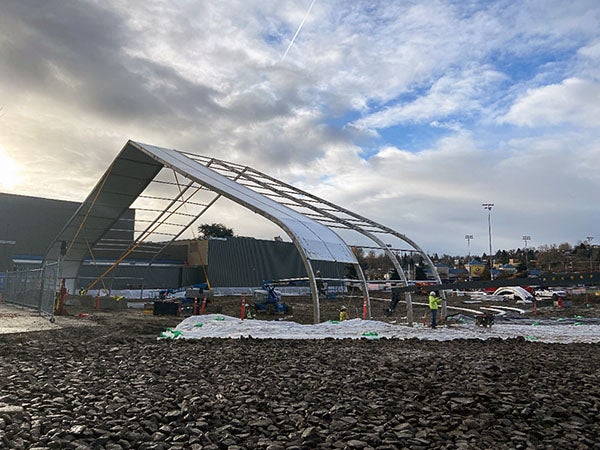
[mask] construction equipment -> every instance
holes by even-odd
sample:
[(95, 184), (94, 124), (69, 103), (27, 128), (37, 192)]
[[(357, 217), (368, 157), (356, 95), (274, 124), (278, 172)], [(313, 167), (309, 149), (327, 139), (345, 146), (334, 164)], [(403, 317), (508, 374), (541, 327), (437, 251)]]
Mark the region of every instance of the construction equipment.
[(164, 289), (159, 292), (159, 299), (154, 301), (153, 310), (153, 315), (177, 315), (188, 316), (196, 314), (203, 301), (206, 301), (211, 304), (213, 300), (213, 291), (209, 289), (207, 283), (193, 284), (195, 285), (173, 289)]
[(268, 314), (291, 314), (291, 307), (281, 301), (281, 296), (279, 292), (275, 290), (274, 285), (269, 281), (263, 281), (261, 288), (253, 291), (253, 302), (258, 312), (265, 312)]
[(494, 323), (494, 315), (492, 314), (487, 313), (484, 313), (476, 315), (475, 320), (476, 318), (476, 325), (487, 328), (491, 327)]

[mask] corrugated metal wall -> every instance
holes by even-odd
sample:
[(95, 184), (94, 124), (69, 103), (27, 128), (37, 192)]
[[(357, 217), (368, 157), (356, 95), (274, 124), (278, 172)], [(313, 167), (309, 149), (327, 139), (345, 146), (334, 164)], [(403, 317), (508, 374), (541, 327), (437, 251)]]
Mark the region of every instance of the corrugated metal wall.
[[(249, 237), (232, 237), (224, 240), (216, 239), (196, 242), (192, 240), (175, 243), (161, 253), (159, 260), (171, 260), (175, 267), (152, 267), (148, 273), (146, 266), (121, 265), (106, 277), (105, 284), (112, 282), (113, 289), (122, 289), (143, 283), (146, 288), (164, 288), (184, 286), (205, 281), (198, 254), (198, 248), (202, 253), (202, 261), (208, 265), (208, 274), (212, 285), (216, 287), (258, 287), (265, 280), (306, 277), (306, 272), (297, 249), (289, 242), (256, 239)], [(41, 258), (52, 240), (79, 206), (78, 202), (72, 202), (0, 193), (0, 216), (5, 218), (4, 228), (0, 228), (0, 239), (16, 243), (0, 245), (0, 270), (12, 267), (12, 254), (32, 255)], [(106, 237), (127, 241), (133, 240), (135, 211), (128, 210), (116, 226), (120, 231), (111, 231)], [(106, 265), (95, 267), (84, 263), (78, 275), (77, 287), (85, 287), (106, 269)], [(336, 263), (314, 261), (313, 270), (320, 270), (323, 277), (344, 278), (344, 266)], [(121, 250), (96, 251), (94, 258), (98, 261), (114, 260), (121, 255)], [(134, 254), (124, 262), (137, 261)], [(189, 267), (182, 267), (186, 261)]]
[[(2, 221), (0, 225), (0, 241), (15, 243), (13, 244), (0, 244), (0, 271), (13, 270), (12, 261), (13, 257), (19, 257), (24, 259), (41, 260), (53, 240), (79, 207), (81, 203), (67, 201), (0, 193), (0, 217)], [(133, 241), (135, 212), (133, 209), (129, 209), (122, 216), (111, 231), (107, 232), (106, 238), (127, 241)], [(95, 258), (116, 258), (122, 253), (113, 251), (98, 252)]]
[[(145, 266), (133, 266), (121, 265), (105, 278), (105, 285), (114, 289), (126, 289), (143, 283), (144, 288), (175, 288), (205, 281), (202, 268), (198, 266), (199, 260), (197, 253), (197, 248), (208, 252), (203, 257), (208, 263), (207, 271), (212, 287), (238, 287), (245, 288), (259, 287), (264, 280), (274, 280), (292, 278), (302, 278), (307, 276), (302, 260), (295, 246), (289, 242), (263, 240), (247, 237), (232, 237), (225, 239), (211, 239), (207, 241), (200, 241), (198, 245), (189, 241), (174, 244), (169, 252), (171, 256), (177, 255), (183, 263), (186, 259), (182, 252), (189, 251), (187, 260), (192, 262), (189, 267), (152, 267), (149, 272)], [(330, 262), (314, 261), (313, 266), (314, 271), (320, 270), (323, 278), (345, 278), (344, 265)], [(106, 269), (106, 265), (96, 267), (86, 264), (81, 267), (78, 279), (78, 287), (85, 287)]]
[[(183, 286), (188, 286), (205, 281), (201, 268), (197, 267), (151, 267), (148, 271), (147, 267), (124, 266), (120, 265), (104, 278), (104, 286), (109, 289), (138, 289), (142, 287), (146, 289), (161, 288), (175, 288)], [(108, 266), (101, 266), (83, 265), (79, 272), (76, 285), (77, 289), (81, 288), (85, 288), (99, 276)], [(100, 281), (94, 288), (102, 288), (103, 284)]]
[[(263, 280), (272, 280), (303, 277), (307, 276), (302, 260), (295, 246), (289, 242), (262, 240), (244, 237), (232, 237), (224, 239), (209, 239), (208, 244), (208, 275), (213, 286), (230, 287), (255, 287), (260, 286)], [(314, 263), (314, 270), (320, 270), (323, 277), (344, 278), (344, 265), (335, 263), (318, 261)]]
[(284, 242), (258, 240), (251, 238), (229, 238), (225, 240), (215, 239), (209, 240), (208, 253), (208, 275), (213, 286), (260, 286), (263, 280), (306, 276), (305, 271), (300, 257), (296, 249), (292, 244)]

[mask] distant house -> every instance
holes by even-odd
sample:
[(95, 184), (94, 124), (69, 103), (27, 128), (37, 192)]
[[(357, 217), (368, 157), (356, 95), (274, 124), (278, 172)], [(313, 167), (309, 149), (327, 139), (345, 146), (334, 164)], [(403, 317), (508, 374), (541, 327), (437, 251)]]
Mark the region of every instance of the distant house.
[(517, 272), (517, 268), (515, 265), (511, 264), (504, 264), (504, 265), (500, 267), (499, 271), (501, 274), (508, 275), (512, 275), (516, 273)]
[(450, 279), (449, 278), (449, 274), (450, 270), (449, 266), (443, 263), (436, 263), (435, 266), (439, 276), (442, 281)]
[[(434, 265), (442, 282), (449, 280), (449, 276), (450, 270), (449, 266), (443, 263), (434, 263)], [(428, 269), (424, 269), (424, 272), (428, 280), (435, 280), (435, 277), (430, 268), (426, 268)]]
[(472, 259), (469, 263), (465, 265), (466, 268), (469, 272), (472, 278), (480, 278), (483, 273), (486, 266), (486, 264), (481, 261), (476, 259)]
[(469, 274), (468, 270), (465, 268), (450, 268), (449, 273), (449, 280), (452, 281), (460, 281), (465, 280), (468, 278)]

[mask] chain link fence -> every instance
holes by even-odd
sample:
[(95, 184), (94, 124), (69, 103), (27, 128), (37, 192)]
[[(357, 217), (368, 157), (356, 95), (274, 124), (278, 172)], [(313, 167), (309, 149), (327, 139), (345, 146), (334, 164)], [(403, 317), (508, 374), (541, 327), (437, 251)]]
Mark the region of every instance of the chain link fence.
[(55, 300), (58, 287), (58, 273), (59, 265), (57, 261), (50, 263), (46, 263), (40, 268), (15, 271), (6, 273), (6, 284), (4, 294), (4, 301), (15, 304), (34, 309), (45, 315), (49, 315), (52, 319), (54, 316)]

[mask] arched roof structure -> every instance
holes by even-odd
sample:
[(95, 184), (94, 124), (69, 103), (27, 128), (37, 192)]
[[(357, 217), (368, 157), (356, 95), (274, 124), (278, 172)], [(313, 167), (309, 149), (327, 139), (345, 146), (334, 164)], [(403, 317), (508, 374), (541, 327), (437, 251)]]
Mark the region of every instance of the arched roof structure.
[(506, 286), (496, 289), (493, 295), (503, 296), (501, 295), (509, 295), (513, 296), (519, 300), (525, 302), (531, 302), (534, 298), (532, 294), (523, 288), (519, 286)]
[[(128, 141), (83, 203), (56, 238), (46, 255), (46, 261), (61, 259), (61, 278), (74, 281), (82, 261), (99, 245), (118, 245), (104, 242), (103, 237), (125, 211), (138, 201), (145, 201), (145, 205), (159, 202), (161, 206), (137, 207), (135, 211), (150, 212), (152, 217), (140, 220), (148, 225), (138, 232), (134, 242), (123, 249), (123, 255), (116, 264), (133, 252), (144, 251), (152, 255), (152, 260), (188, 229), (221, 197), (225, 197), (266, 218), (280, 227), (289, 237), (298, 249), (307, 272), (312, 292), (314, 310), (313, 319), (316, 324), (320, 320), (318, 291), (311, 261), (330, 261), (354, 265), (359, 276), (370, 308), (366, 281), (356, 258), (349, 245), (334, 229), (352, 230), (368, 238), (390, 258), (405, 285), (408, 281), (389, 245), (384, 243), (381, 235), (395, 236), (408, 244), (423, 257), (437, 277), (437, 271), (429, 258), (412, 240), (398, 232), (274, 178), (255, 169), (218, 159), (132, 141)], [(151, 183), (157, 183), (163, 193), (159, 196), (150, 196), (145, 193)], [(165, 170), (173, 173), (175, 181), (168, 182), (159, 178)], [(158, 233), (163, 236), (163, 243), (150, 242), (148, 238)], [(412, 309), (408, 293), (409, 323), (412, 323)]]

